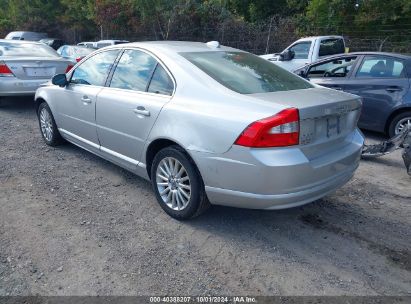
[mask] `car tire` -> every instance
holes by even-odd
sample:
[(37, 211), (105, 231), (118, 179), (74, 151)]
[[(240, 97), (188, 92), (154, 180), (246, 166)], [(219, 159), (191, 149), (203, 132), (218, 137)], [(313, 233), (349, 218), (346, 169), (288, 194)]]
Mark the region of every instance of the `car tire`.
[(202, 178), (195, 164), (188, 154), (182, 148), (172, 145), (161, 150), (155, 155), (151, 169), (151, 179), (153, 188), (158, 202), (163, 210), (172, 217), (178, 220), (186, 220), (197, 216), (204, 212), (210, 205), (206, 195)]
[(43, 101), (39, 106), (37, 114), (38, 114), (38, 118), (40, 131), (43, 139), (47, 145), (52, 146), (56, 146), (60, 144), (64, 141), (59, 132), (53, 116), (51, 111), (47, 103)]
[(401, 113), (393, 118), (389, 126), (388, 130), (388, 134), (390, 138), (394, 136), (395, 136), (400, 124), (404, 125), (407, 121), (411, 124), (411, 111), (408, 111)]

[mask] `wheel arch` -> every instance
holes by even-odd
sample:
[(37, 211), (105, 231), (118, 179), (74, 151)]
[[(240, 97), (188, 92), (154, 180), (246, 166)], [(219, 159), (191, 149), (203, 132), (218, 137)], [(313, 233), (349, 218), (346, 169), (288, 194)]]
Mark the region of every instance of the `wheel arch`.
[(411, 105), (407, 105), (407, 106), (399, 108), (395, 110), (391, 113), (386, 121), (384, 130), (386, 134), (388, 134), (390, 125), (393, 120), (396, 116), (401, 114), (405, 112), (411, 111)]
[(147, 173), (150, 179), (151, 179), (151, 169), (154, 158), (157, 153), (161, 150), (167, 147), (172, 146), (177, 146), (188, 155), (195, 165), (198, 168), (190, 154), (182, 145), (175, 141), (171, 139), (167, 138), (158, 138), (154, 140), (153, 140), (148, 146), (145, 153), (145, 160)]
[(41, 103), (46, 102), (47, 104), (47, 101), (43, 98), (41, 97), (37, 97), (34, 102), (35, 102), (35, 108), (36, 114), (38, 114), (38, 110)]

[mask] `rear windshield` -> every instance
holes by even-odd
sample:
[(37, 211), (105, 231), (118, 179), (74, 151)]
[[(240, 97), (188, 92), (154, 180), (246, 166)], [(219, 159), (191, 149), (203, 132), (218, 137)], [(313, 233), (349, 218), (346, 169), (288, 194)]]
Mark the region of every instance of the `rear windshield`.
[(98, 42), (97, 47), (101, 48), (112, 45), (109, 43), (99, 43)]
[(211, 77), (226, 87), (236, 92), (243, 94), (248, 94), (305, 89), (314, 87), (310, 83), (264, 59), (249, 53), (239, 52), (230, 52), (222, 51), (220, 52), (184, 52), (180, 54)]
[(345, 49), (344, 40), (340, 38), (334, 38), (332, 39), (326, 39), (321, 41), (320, 46), (319, 52), (319, 56), (328, 56), (336, 54), (340, 54), (345, 52)]
[(16, 43), (0, 42), (0, 56), (13, 57), (60, 57), (53, 49), (48, 46), (42, 44), (28, 43)]
[(86, 56), (93, 52), (95, 50), (90, 48), (84, 47), (74, 47), (74, 52), (75, 50), (76, 55), (81, 56)]

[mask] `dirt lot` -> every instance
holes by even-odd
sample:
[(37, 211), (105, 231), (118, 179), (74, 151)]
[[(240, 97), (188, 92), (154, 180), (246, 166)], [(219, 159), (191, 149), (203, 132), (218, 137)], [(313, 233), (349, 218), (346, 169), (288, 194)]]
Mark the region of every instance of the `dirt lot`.
[(351, 182), (330, 196), (306, 206), (282, 211), (255, 211), (218, 207), (214, 207), (201, 217), (188, 222), (179, 222), (168, 217), (157, 204), (149, 183), (93, 155), (70, 144), (55, 148), (46, 147), (41, 138), (31, 100), (11, 99), (0, 108), (0, 295), (148, 295), (161, 294), (184, 295), (210, 294), (291, 295), (411, 295), (411, 178), (406, 174), (399, 152), (373, 162), (363, 161)]

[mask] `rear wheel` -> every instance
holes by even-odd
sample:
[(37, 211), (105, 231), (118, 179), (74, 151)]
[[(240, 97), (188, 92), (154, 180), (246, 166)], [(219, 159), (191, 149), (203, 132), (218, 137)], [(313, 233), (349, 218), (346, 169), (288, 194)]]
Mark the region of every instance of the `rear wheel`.
[(42, 136), (47, 145), (54, 146), (61, 144), (63, 142), (63, 138), (61, 136), (56, 125), (54, 118), (50, 109), (46, 102), (44, 102), (39, 105), (38, 112), (39, 125)]
[(177, 146), (170, 146), (159, 151), (154, 158), (151, 170), (151, 178), (153, 189), (159, 204), (165, 212), (174, 218), (181, 220), (192, 218), (200, 214), (208, 208), (209, 204), (206, 196), (202, 179), (194, 163), (184, 150)]
[(394, 117), (390, 124), (388, 132), (390, 137), (392, 137), (398, 134), (404, 130), (407, 126), (411, 129), (411, 111), (407, 111), (400, 114)]

